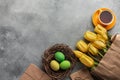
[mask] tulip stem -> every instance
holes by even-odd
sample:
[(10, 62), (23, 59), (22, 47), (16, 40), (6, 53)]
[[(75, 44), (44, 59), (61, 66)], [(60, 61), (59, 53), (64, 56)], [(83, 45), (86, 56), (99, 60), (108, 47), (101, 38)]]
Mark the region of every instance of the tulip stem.
[(95, 68), (95, 66), (91, 67), (91, 70), (94, 70)]
[(99, 63), (95, 61), (94, 62), (94, 66), (90, 68), (92, 69), (90, 70), (94, 70), (95, 68)]
[(107, 48), (109, 48), (111, 46), (111, 42), (109, 41), (107, 41), (106, 46), (107, 44)]
[(99, 51), (98, 53), (102, 58), (103, 56)]
[(89, 53), (87, 54), (96, 61), (99, 62), (100, 60), (93, 56)]
[(94, 60), (94, 65), (98, 65), (99, 63), (95, 61)]
[(94, 61), (94, 66), (90, 68), (92, 69), (90, 70), (94, 70), (99, 63)]
[(107, 52), (107, 48), (105, 48), (103, 50), (105, 54)]
[(107, 43), (107, 46), (110, 47), (110, 43)]

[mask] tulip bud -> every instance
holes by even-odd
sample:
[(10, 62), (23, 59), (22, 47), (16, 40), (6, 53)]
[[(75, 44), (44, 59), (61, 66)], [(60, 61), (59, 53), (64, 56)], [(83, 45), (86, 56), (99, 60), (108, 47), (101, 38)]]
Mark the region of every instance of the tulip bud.
[(77, 50), (75, 50), (73, 51), (76, 57), (79, 58), (85, 53), (83, 53)]
[(82, 63), (86, 66), (89, 67), (93, 67), (95, 62), (94, 61), (93, 59), (85, 54), (83, 54), (79, 59), (81, 62)]
[(97, 40), (104, 41), (102, 42), (106, 43), (106, 40), (101, 36), (103, 35), (97, 34)]
[(107, 41), (108, 39), (107, 33), (103, 33), (100, 35), (104, 38), (103, 39)]
[(89, 42), (89, 46), (88, 51), (93, 55), (98, 55), (98, 49), (95, 47), (90, 43)]
[(89, 42), (89, 47), (88, 51), (93, 55), (98, 55), (98, 54), (102, 57), (104, 56), (99, 52), (97, 48), (95, 47), (90, 43)]
[(88, 31), (84, 34), (84, 38), (87, 40), (92, 42), (96, 40), (97, 39), (97, 35), (94, 33), (90, 31)]
[(88, 45), (82, 40), (81, 40), (77, 42), (76, 46), (79, 50), (83, 52), (87, 52), (88, 48)]
[(101, 49), (106, 48), (106, 44), (102, 41), (98, 40), (95, 41), (91, 44), (98, 49)]
[(106, 33), (107, 33), (107, 30), (103, 27), (101, 25), (97, 25), (94, 30), (95, 32), (99, 34)]
[(83, 53), (77, 50), (74, 50), (74, 53), (77, 58), (79, 58), (80, 62), (84, 64), (85, 66), (89, 67), (93, 67), (95, 65), (95, 61), (90, 57)]

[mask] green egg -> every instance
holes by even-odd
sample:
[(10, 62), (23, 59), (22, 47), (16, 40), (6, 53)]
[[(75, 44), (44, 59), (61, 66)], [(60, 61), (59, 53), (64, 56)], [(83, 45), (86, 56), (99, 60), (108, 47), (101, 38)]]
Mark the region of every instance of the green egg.
[(62, 70), (66, 70), (70, 68), (71, 66), (71, 65), (70, 61), (66, 60), (65, 60), (60, 63), (60, 67)]
[(55, 55), (55, 59), (59, 62), (61, 62), (65, 60), (65, 55), (61, 52), (56, 52)]

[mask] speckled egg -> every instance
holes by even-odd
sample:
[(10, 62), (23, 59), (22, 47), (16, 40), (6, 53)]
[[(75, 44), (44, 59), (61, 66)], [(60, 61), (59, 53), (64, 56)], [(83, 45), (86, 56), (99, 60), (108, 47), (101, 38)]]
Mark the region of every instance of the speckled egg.
[(59, 51), (55, 53), (55, 59), (59, 62), (61, 62), (65, 60), (65, 56), (61, 51), (60, 53)]
[(52, 60), (50, 63), (50, 66), (53, 71), (58, 71), (60, 68), (59, 64), (56, 60)]
[(70, 61), (66, 60), (65, 60), (60, 63), (60, 67), (62, 70), (66, 70), (70, 68), (71, 66), (71, 65)]

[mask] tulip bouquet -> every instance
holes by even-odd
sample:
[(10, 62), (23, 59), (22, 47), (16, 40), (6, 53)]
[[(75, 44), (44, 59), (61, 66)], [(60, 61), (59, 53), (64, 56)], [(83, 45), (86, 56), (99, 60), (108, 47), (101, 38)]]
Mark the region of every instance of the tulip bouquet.
[[(74, 52), (75, 56), (79, 59), (81, 63), (85, 65), (89, 69), (91, 74), (98, 79), (95, 80), (120, 80), (120, 67), (119, 69), (120, 63), (120, 44), (119, 46), (120, 42), (120, 34), (116, 34), (116, 35), (111, 37), (108, 33), (106, 29), (100, 25), (97, 25), (94, 30), (95, 31), (86, 31), (84, 35), (84, 40), (79, 40), (76, 44), (76, 46), (77, 50), (74, 50)], [(87, 79), (90, 80), (92, 79)]]
[(101, 25), (97, 25), (92, 33), (92, 31), (86, 31), (84, 35), (85, 40), (79, 40), (76, 44), (76, 48), (79, 50), (74, 50), (74, 53), (75, 55), (80, 61), (82, 63), (89, 68), (93, 69), (98, 65), (100, 60), (102, 59), (104, 55), (107, 51), (109, 48), (111, 44), (110, 38), (111, 38), (108, 34), (107, 30), (103, 27)]

